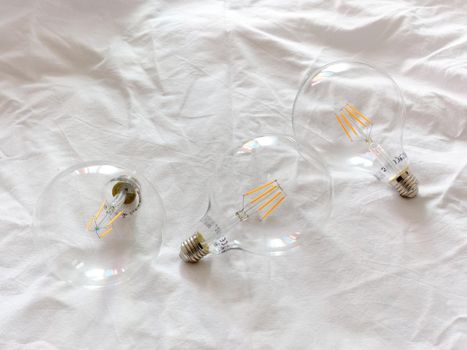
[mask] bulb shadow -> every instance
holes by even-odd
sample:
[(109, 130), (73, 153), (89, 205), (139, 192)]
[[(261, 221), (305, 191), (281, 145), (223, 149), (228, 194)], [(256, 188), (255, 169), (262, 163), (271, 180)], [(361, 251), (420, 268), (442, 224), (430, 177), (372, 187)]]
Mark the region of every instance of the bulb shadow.
[(179, 271), (182, 278), (195, 285), (199, 287), (204, 287), (209, 283), (207, 283), (212, 278), (210, 278), (212, 270), (212, 260), (209, 256), (196, 263), (188, 263), (181, 261), (179, 263)]
[(394, 212), (400, 218), (410, 222), (421, 222), (431, 218), (430, 214), (434, 213), (430, 208), (429, 204), (430, 198), (422, 194), (418, 194), (417, 197), (410, 199), (403, 198), (398, 195), (399, 194), (395, 194), (391, 197), (387, 199), (395, 202), (393, 206)]
[(361, 204), (365, 208), (364, 213), (379, 218), (384, 223), (390, 227), (395, 238), (405, 236), (404, 240), (408, 243), (419, 243), (436, 238), (432, 236), (439, 234), (436, 229), (438, 225), (442, 220), (436, 204), (436, 196), (424, 193), (422, 187), (416, 197), (411, 199), (403, 198), (397, 193), (389, 188), (379, 191), (373, 199), (369, 201), (362, 201)]
[[(328, 224), (333, 236), (337, 237), (341, 243), (353, 249), (357, 248), (372, 256), (381, 249), (388, 252), (392, 246), (399, 249), (401, 245), (416, 245), (423, 244), (428, 247), (442, 242), (449, 233), (450, 224), (439, 210), (438, 199), (438, 193), (434, 193), (430, 185), (419, 183), (419, 193), (415, 198), (407, 199), (402, 197), (390, 186), (377, 182), (373, 182), (366, 184), (362, 181), (351, 185), (342, 184), (338, 193), (338, 198), (335, 202)], [(348, 198), (354, 198), (350, 204)]]
[(240, 298), (246, 299), (250, 298), (254, 290), (250, 278), (255, 275), (245, 262), (247, 259), (240, 259), (238, 255), (232, 253), (234, 252), (227, 252), (220, 257), (214, 257), (214, 261), (211, 257), (206, 257), (197, 263), (193, 264), (189, 264), (181, 261), (179, 266), (180, 276), (195, 289), (207, 294), (211, 297), (213, 301), (222, 303), (237, 300)]

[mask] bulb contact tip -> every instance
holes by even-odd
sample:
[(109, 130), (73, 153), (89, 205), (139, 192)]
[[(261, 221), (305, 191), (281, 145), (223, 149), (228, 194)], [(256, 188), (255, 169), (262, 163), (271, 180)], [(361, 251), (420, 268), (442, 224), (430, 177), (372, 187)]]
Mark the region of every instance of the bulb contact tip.
[(191, 263), (196, 263), (209, 253), (209, 246), (207, 245), (203, 236), (200, 232), (197, 232), (181, 243), (180, 252), (179, 256), (184, 262)]
[(406, 198), (413, 198), (417, 196), (418, 192), (418, 182), (414, 175), (410, 171), (408, 168), (390, 180), (390, 184), (397, 190), (401, 197)]

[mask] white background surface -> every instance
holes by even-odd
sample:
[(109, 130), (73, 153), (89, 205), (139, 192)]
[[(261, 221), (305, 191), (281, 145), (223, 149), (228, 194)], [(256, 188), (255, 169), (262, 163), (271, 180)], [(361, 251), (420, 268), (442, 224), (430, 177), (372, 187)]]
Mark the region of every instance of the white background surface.
[[(1, 210), (0, 265), (0, 349), (467, 349), (467, 310), (466, 163), (467, 7), (463, 1), (312, 1), (308, 2), (188, 1), (155, 2), (147, 1), (3, 1), (0, 5), (0, 206)], [(400, 200), (390, 188), (358, 174), (335, 178), (335, 204), (330, 223), (293, 256), (266, 258), (235, 251), (191, 267), (183, 264), (178, 259), (178, 245), (201, 215), (206, 204), (208, 177), (223, 152), (238, 142), (266, 132), (291, 132), (290, 116), (294, 97), (307, 70), (337, 59), (365, 60), (386, 70), (399, 82), (407, 102), (406, 149), (420, 183), (420, 197), (410, 201)], [(31, 227), (35, 201), (43, 188), (57, 172), (78, 162), (98, 159), (126, 161), (143, 170), (161, 191), (168, 215), (163, 247), (150, 268), (136, 282), (113, 289), (95, 291), (71, 287), (51, 276), (46, 268), (47, 252), (34, 248)]]

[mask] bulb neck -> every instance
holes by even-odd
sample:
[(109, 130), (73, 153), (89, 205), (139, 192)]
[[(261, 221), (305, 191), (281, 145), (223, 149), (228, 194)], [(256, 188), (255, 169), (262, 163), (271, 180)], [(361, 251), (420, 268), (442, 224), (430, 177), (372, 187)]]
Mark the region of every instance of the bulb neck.
[(401, 172), (397, 175), (392, 178), (389, 182), (397, 191), (401, 197), (406, 198), (413, 198), (417, 196), (418, 192), (418, 182), (414, 175), (411, 173), (408, 167)]
[(141, 187), (137, 179), (131, 176), (123, 175), (110, 181), (111, 189), (111, 194), (114, 199), (122, 195), (125, 197), (122, 203), (123, 217), (134, 214), (138, 210), (141, 204)]
[(189, 238), (182, 242), (179, 255), (181, 259), (185, 262), (190, 263), (196, 263), (209, 253), (209, 247), (205, 240), (203, 236), (200, 232), (196, 232), (196, 233), (189, 237)]

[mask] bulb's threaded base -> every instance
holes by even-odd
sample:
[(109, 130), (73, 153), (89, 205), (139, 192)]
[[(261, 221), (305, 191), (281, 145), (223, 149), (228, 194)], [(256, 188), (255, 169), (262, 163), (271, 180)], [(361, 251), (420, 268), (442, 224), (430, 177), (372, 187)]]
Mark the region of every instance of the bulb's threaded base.
[(397, 190), (401, 197), (408, 198), (413, 198), (417, 196), (418, 192), (418, 182), (414, 175), (410, 171), (408, 167), (399, 174), (394, 177), (390, 180), (390, 184)]
[(196, 263), (209, 253), (209, 246), (207, 245), (203, 236), (200, 232), (197, 232), (187, 239), (181, 244), (179, 256), (184, 262), (191, 263)]

